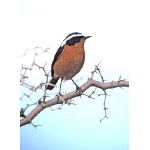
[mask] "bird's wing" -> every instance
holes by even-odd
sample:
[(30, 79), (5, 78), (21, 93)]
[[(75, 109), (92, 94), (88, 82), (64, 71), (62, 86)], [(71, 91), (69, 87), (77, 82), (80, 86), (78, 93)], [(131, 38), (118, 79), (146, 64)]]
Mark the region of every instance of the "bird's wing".
[(55, 55), (51, 66), (51, 76), (53, 77), (54, 76), (54, 72), (53, 67), (56, 61), (57, 61), (61, 54), (63, 50), (63, 47), (60, 46)]

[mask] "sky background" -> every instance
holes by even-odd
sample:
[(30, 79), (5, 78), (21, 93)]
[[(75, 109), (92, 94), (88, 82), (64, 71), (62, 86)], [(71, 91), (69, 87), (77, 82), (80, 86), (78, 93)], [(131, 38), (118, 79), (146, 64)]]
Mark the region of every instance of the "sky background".
[[(92, 37), (86, 41), (85, 46), (86, 58), (84, 66), (79, 74), (73, 79), (78, 80), (77, 84), (81, 85), (86, 81), (94, 67), (97, 64), (102, 60), (101, 67), (102, 74), (107, 81), (118, 80), (120, 75), (124, 79), (129, 79), (129, 63), (128, 58), (131, 47), (133, 33), (139, 34), (135, 31), (138, 27), (132, 25), (136, 14), (132, 8), (137, 6), (132, 3), (117, 1), (87, 1), (51, 0), (52, 1), (44, 0), (39, 1), (33, 0), (31, 1), (27, 0), (25, 1), (21, 0), (20, 5), (21, 35), (19, 55), (23, 54), (26, 49), (33, 49), (38, 46), (44, 48), (50, 48), (49, 55), (40, 55), (37, 62), (42, 65), (47, 60), (47, 71), (50, 67), (53, 56), (63, 40), (69, 33), (77, 31), (82, 33), (85, 35), (91, 35)], [(51, 149), (58, 150), (62, 149), (66, 150), (73, 149), (83, 149), (88, 150), (92, 149), (113, 150), (129, 150), (129, 88), (119, 89), (107, 90), (108, 95), (106, 105), (109, 108), (107, 112), (108, 120), (106, 119), (99, 123), (99, 120), (104, 116), (103, 105), (103, 101), (104, 97), (95, 97), (95, 101), (86, 97), (76, 98), (74, 102), (78, 105), (65, 106), (60, 110), (51, 111), (49, 108), (40, 113), (33, 121), (33, 123), (43, 125), (36, 129), (31, 125), (27, 125), (20, 128), (20, 149), (23, 150), (31, 149), (38, 150), (43, 149), (47, 150)], [(37, 83), (41, 82), (42, 78), (40, 78), (41, 74), (35, 69), (34, 73), (31, 75), (32, 83), (36, 85)], [(70, 81), (68, 81), (63, 84), (63, 92), (74, 90), (74, 87)], [(27, 59), (21, 58), (21, 61), (27, 65), (32, 63), (32, 58), (29, 51)], [(31, 102), (29, 99), (24, 99), (21, 103), (22, 106)], [(59, 88), (55, 88), (52, 94), (54, 97)], [(32, 101), (39, 96), (38, 94), (31, 97)], [(86, 93), (91, 92), (94, 88), (90, 88)], [(95, 80), (99, 80), (99, 76), (95, 76)], [(20, 95), (24, 92), (21, 88)], [(102, 93), (101, 89), (96, 92)]]

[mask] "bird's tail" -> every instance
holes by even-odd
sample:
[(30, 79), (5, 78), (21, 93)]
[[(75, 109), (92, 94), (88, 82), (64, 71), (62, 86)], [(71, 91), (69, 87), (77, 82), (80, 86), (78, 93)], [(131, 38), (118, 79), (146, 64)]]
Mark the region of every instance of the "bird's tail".
[[(53, 77), (50, 82), (51, 84), (55, 85), (59, 79), (60, 78), (55, 78)], [(51, 85), (48, 85), (46, 89), (51, 90), (55, 87)]]

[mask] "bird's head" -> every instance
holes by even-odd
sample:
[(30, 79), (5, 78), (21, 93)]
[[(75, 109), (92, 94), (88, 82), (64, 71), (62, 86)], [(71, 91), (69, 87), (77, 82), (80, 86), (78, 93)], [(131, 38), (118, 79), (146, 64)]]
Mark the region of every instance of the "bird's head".
[(85, 40), (91, 37), (92, 36), (85, 36), (81, 33), (77, 32), (72, 32), (74, 33), (70, 33), (63, 41), (61, 45), (62, 47), (66, 44), (70, 46), (72, 46), (76, 44), (76, 43), (80, 43), (80, 42), (84, 44)]

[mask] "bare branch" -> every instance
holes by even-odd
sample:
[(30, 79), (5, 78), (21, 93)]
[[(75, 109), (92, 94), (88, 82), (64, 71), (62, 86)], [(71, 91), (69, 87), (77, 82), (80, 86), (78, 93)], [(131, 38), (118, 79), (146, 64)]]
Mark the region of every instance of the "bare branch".
[(97, 73), (98, 68), (101, 62), (101, 61), (97, 64), (99, 65), (95, 65), (95, 69), (91, 72), (91, 78), (90, 79), (92, 80), (94, 76), (95, 73)]
[[(56, 97), (45, 102), (43, 106), (41, 102), (41, 104), (37, 104), (39, 105), (31, 111), (26, 117), (26, 118), (21, 119), (20, 122), (20, 126), (22, 126), (29, 123), (28, 119), (29, 120), (32, 120), (43, 110), (48, 107), (58, 104), (62, 104), (64, 99), (64, 101), (66, 101), (70, 100), (69, 99), (77, 97), (76, 92), (76, 90), (73, 91), (64, 95), (63, 96), (63, 100)], [(80, 88), (81, 88), (83, 92), (87, 90), (89, 87), (94, 86), (98, 88), (100, 88), (104, 90), (110, 89), (112, 88), (112, 84), (113, 84), (113, 88), (122, 87), (129, 87), (129, 82), (127, 81), (120, 81), (118, 85), (118, 81), (110, 82), (101, 82), (94, 80), (88, 80), (87, 82), (83, 84)], [(107, 109), (106, 107), (103, 108)]]
[(103, 120), (106, 118), (108, 119), (106, 112), (106, 110), (109, 108), (106, 108), (106, 97), (107, 95), (105, 90), (103, 90), (104, 92), (105, 97), (104, 100), (104, 104), (103, 102), (105, 114), (103, 118), (101, 119), (100, 120), (100, 124), (102, 121)]

